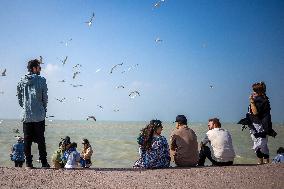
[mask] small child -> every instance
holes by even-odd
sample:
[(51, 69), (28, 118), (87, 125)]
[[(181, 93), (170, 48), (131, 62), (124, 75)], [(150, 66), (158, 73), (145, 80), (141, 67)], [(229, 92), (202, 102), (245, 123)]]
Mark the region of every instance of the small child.
[(89, 139), (83, 139), (83, 143), (82, 141), (83, 147), (83, 151), (81, 153), (80, 161), (81, 167), (85, 168), (89, 168), (92, 164), (91, 159), (91, 155), (92, 157), (93, 152), (92, 148), (88, 140)]
[(66, 163), (64, 167), (65, 168), (70, 169), (79, 167), (78, 166), (78, 162), (80, 162), (80, 154), (76, 151), (77, 145), (78, 144), (74, 142), (68, 145), (67, 146), (66, 151), (65, 151), (62, 159), (64, 160), (62, 161), (66, 161)]
[(273, 163), (284, 163), (284, 148), (282, 147), (280, 147), (277, 151), (277, 156), (273, 159)]
[(10, 154), (11, 160), (15, 162), (15, 167), (22, 167), (23, 163), (25, 162), (24, 147), (23, 138), (19, 136), (15, 137), (17, 138), (17, 143), (15, 143), (12, 147), (11, 152), (12, 150), (12, 154)]
[(61, 140), (59, 144), (59, 148), (53, 153), (52, 158), (52, 167), (56, 169), (64, 168), (66, 162), (62, 161), (62, 158), (66, 149), (66, 146), (70, 144), (71, 142), (70, 143), (70, 138), (71, 137), (67, 136), (65, 138)]

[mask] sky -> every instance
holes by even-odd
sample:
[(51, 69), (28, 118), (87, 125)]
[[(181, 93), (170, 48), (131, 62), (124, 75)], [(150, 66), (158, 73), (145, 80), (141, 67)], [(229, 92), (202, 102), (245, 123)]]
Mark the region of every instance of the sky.
[[(7, 68), (6, 77), (0, 77), (0, 119), (20, 119), (21, 112), (16, 95), (16, 85), (27, 72), (26, 66), (28, 61), (43, 56), (43, 62), (41, 75), (47, 79), (49, 100), (47, 115), (55, 115), (54, 119), (73, 120), (82, 120), (91, 115), (95, 115), (98, 120), (131, 121), (146, 121), (152, 119), (159, 119), (163, 121), (174, 121), (177, 114), (185, 114), (191, 122), (199, 121), (205, 122), (212, 117), (218, 117), (223, 122), (236, 122), (246, 115), (252, 83), (263, 81), (267, 83), (267, 94), (270, 99), (273, 122), (284, 122), (284, 0), (241, 0), (237, 1), (209, 0), (166, 0), (154, 8), (155, 0), (59, 0), (38, 1), (34, 0), (0, 0), (0, 72)], [(90, 28), (85, 22), (91, 18), (93, 11), (96, 15)], [(140, 96), (129, 98), (130, 91), (139, 91)], [(123, 66), (117, 66), (111, 75), (110, 71), (113, 66), (123, 62)], [(75, 79), (71, 78), (76, 70), (80, 72)], [(65, 66), (60, 61), (68, 56)], [(81, 87), (72, 87), (71, 84), (84, 85)], [(77, 64), (82, 64), (80, 68), (72, 69)], [(55, 99), (67, 98), (61, 103)], [(60, 41), (67, 41), (72, 38), (66, 45)], [(117, 89), (120, 84), (126, 87)], [(155, 42), (158, 37), (162, 42)], [(79, 101), (78, 96), (85, 100)], [(58, 82), (64, 79), (65, 83)]]

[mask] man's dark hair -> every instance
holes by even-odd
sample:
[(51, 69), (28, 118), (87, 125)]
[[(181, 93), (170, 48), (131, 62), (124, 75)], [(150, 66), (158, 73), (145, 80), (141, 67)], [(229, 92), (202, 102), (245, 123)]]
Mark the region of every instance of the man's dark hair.
[(32, 72), (33, 68), (34, 67), (38, 67), (40, 65), (40, 61), (36, 59), (32, 60), (31, 59), (28, 63), (27, 68), (29, 72)]
[(212, 122), (214, 123), (212, 124), (216, 124), (218, 128), (221, 128), (221, 124), (218, 118), (212, 118), (207, 121)]
[(187, 118), (183, 115), (177, 115), (175, 123), (176, 121), (178, 124), (187, 125)]

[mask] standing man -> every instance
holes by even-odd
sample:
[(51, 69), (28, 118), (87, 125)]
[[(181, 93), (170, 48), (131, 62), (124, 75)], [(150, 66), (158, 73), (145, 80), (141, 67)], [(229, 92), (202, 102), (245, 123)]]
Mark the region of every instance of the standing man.
[(47, 161), (47, 156), (45, 140), (44, 131), (45, 133), (45, 119), (47, 108), (47, 104), (48, 100), (46, 79), (40, 76), (41, 67), (39, 60), (35, 59), (28, 62), (27, 68), (29, 73), (22, 78), (17, 87), (17, 93), (19, 104), (23, 109), (23, 120), (24, 144), (24, 148), (26, 159), (26, 168), (33, 168), (31, 150), (32, 141), (38, 144), (39, 156), (43, 167), (50, 167)]
[(199, 157), (198, 156), (198, 146), (197, 137), (194, 131), (187, 126), (187, 118), (183, 115), (178, 115), (176, 118), (176, 127), (173, 131), (170, 138), (170, 147), (171, 153), (174, 157), (174, 160), (176, 165), (181, 167), (196, 166), (198, 162)]
[[(204, 166), (205, 160), (207, 158), (211, 161), (213, 165), (221, 166), (225, 166), (232, 165), (234, 160), (235, 154), (233, 147), (232, 140), (230, 133), (226, 130), (221, 128), (221, 124), (218, 118), (211, 118), (213, 119), (209, 119), (208, 126), (209, 131), (206, 134), (206, 136), (200, 144), (200, 148), (201, 148), (199, 155), (199, 160), (198, 165), (200, 166)], [(210, 143), (212, 147), (213, 151), (213, 156), (211, 156), (211, 152), (209, 147), (205, 144)]]

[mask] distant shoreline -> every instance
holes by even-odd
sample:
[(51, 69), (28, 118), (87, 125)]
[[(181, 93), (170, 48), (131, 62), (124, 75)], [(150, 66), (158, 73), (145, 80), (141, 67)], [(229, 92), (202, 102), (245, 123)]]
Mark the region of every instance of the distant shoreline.
[(183, 168), (153, 169), (154, 170), (123, 168), (102, 168), (80, 169), (70, 170), (62, 169), (58, 170), (52, 169), (33, 169), (29, 170), (22, 168), (16, 168), (0, 167), (0, 188), (74, 188), (158, 188), (230, 188), (264, 188), (272, 188), (276, 189), (284, 188), (284, 164), (252, 165), (240, 165), (242, 164), (224, 167), (205, 167)]
[[(150, 122), (146, 120), (138, 121), (129, 120), (131, 121), (110, 120), (97, 120), (96, 122), (106, 123), (109, 122), (119, 122), (117, 123), (127, 122), (132, 123), (130, 122), (137, 123), (146, 123)], [(88, 120), (84, 119), (79, 120), (77, 119), (68, 119), (70, 120), (64, 119), (57, 119), (49, 118), (51, 119), (49, 120), (58, 121), (86, 121)], [(207, 126), (208, 121), (206, 120), (202, 121), (189, 121), (189, 126), (193, 124), (206, 124)], [(0, 118), (0, 120), (18, 121), (21, 122), (21, 119), (9, 118)], [(280, 121), (276, 122), (273, 122), (273, 126), (280, 125), (284, 125), (284, 121)], [(237, 126), (237, 121), (233, 122), (223, 121), (225, 122), (222, 122), (223, 125), (230, 124), (236, 124)], [(173, 121), (166, 121), (160, 120), (165, 124), (173, 124), (174, 122), (174, 118)], [(46, 121), (47, 123), (49, 119), (47, 118), (46, 117)], [(92, 121), (88, 121), (89, 122), (91, 122)], [(241, 125), (240, 126), (241, 128)]]

